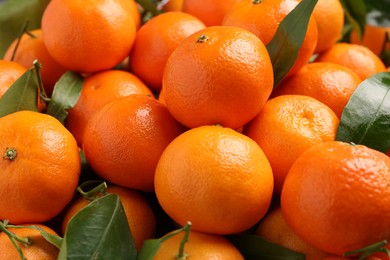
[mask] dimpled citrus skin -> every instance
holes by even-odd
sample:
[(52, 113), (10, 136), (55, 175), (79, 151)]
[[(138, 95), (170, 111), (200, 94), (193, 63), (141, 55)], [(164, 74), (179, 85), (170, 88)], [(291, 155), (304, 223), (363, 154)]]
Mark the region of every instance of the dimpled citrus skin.
[(0, 118), (0, 150), (3, 155), (7, 148), (16, 148), (17, 156), (13, 160), (2, 158), (0, 162), (0, 178), (4, 180), (0, 186), (0, 219), (8, 219), (12, 224), (39, 222), (47, 221), (57, 215), (70, 201), (76, 190), (79, 178), (81, 166), (77, 144), (73, 136), (59, 121), (52, 116), (30, 111), (19, 111)]
[(281, 207), (286, 221), (297, 234), (308, 243), (324, 251), (339, 255), (345, 252), (361, 248), (380, 241), (390, 238), (390, 160), (385, 154), (362, 145), (353, 145), (337, 141), (331, 141), (314, 146), (301, 155), (292, 166), (286, 178), (281, 195)]
[(241, 28), (224, 26), (214, 26), (197, 32), (186, 38), (172, 53), (166, 65), (163, 77), (164, 101), (172, 115), (180, 122), (189, 128), (205, 125), (218, 124), (235, 129), (241, 127), (255, 116), (261, 109), (270, 95), (273, 87), (273, 69), (268, 53), (264, 45), (255, 35)]
[(67, 69), (85, 73), (90, 73), (111, 68), (117, 65), (129, 54), (135, 38), (136, 28), (133, 3), (122, 0), (51, 0), (45, 10), (42, 19), (42, 31), (44, 43), (50, 55), (58, 62)]
[(192, 230), (209, 233), (220, 234), (226, 234), (239, 232), (249, 228), (260, 220), (269, 208), (273, 189), (273, 178), (270, 164), (259, 146), (251, 139), (231, 129), (218, 126), (203, 126), (186, 131), (171, 142), (162, 154), (157, 167), (155, 177), (155, 190), (159, 203), (165, 211), (173, 220), (181, 225), (185, 225), (188, 221), (192, 221)]

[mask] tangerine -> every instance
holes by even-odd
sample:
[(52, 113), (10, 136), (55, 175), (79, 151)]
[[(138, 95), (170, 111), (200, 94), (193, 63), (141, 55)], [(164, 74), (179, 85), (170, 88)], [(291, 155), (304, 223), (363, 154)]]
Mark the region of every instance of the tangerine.
[(43, 41), (50, 55), (66, 69), (84, 73), (91, 73), (112, 68), (123, 61), (130, 52), (135, 38), (136, 30), (133, 1), (119, 0), (51, 0), (47, 6), (43, 14), (42, 21), (42, 27)]
[(183, 127), (174, 119), (165, 106), (160, 103), (153, 97), (138, 94), (117, 99), (104, 106), (94, 113), (88, 122), (84, 131), (82, 147), (86, 160), (98, 176), (114, 184), (125, 187), (150, 192), (154, 190), (154, 179), (155, 169), (162, 152), (171, 141), (183, 131)]
[(255, 141), (261, 147), (271, 164), (275, 183), (275, 193), (280, 194), (285, 178), (291, 166), (298, 157), (308, 148), (318, 143), (334, 140), (338, 126), (339, 120), (335, 113), (327, 106), (319, 101), (309, 96), (297, 95), (282, 95), (269, 100), (257, 116), (248, 124), (244, 128), (243, 133)]
[(287, 223), (301, 238), (309, 244), (323, 251), (341, 256), (343, 253), (361, 248), (383, 240), (390, 240), (390, 158), (383, 153), (362, 145), (357, 145), (336, 141), (331, 141), (318, 144), (308, 149), (295, 161), (287, 175), (281, 195), (281, 207)]
[(8, 219), (12, 224), (39, 223), (49, 220), (62, 211), (72, 198), (77, 188), (81, 166), (79, 153), (76, 141), (69, 131), (55, 118), (49, 115), (31, 111), (19, 111), (0, 118), (0, 148), (3, 154), (3, 158), (0, 162), (0, 177), (2, 181), (0, 188), (0, 219)]
[(255, 225), (266, 213), (270, 205), (273, 189), (273, 179), (271, 167), (266, 157), (261, 149), (254, 141), (232, 129), (219, 126), (201, 126), (187, 131), (175, 138), (167, 147), (162, 154), (157, 166), (155, 176), (155, 192), (160, 205), (169, 216), (179, 225), (183, 225), (191, 220), (193, 230), (201, 232), (216, 234), (230, 234), (243, 231)]
[(238, 27), (220, 26), (206, 28), (191, 35), (181, 42), (168, 59), (163, 76), (164, 100), (169, 110), (178, 121), (190, 128), (206, 125), (218, 124), (236, 129), (242, 126), (253, 118), (260, 111), (272, 92), (273, 84), (273, 68), (267, 50), (258, 37), (246, 30)]

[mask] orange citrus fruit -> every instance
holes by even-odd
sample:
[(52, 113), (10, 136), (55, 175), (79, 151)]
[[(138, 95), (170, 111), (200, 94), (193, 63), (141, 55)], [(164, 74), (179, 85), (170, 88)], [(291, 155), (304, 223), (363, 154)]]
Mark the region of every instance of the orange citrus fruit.
[(4, 94), (11, 86), (22, 74), (26, 72), (27, 69), (21, 65), (15, 62), (11, 61), (4, 60), (0, 60), (0, 99)]
[(87, 161), (93, 170), (102, 178), (114, 184), (143, 191), (154, 191), (153, 179), (154, 180), (155, 169), (162, 152), (171, 141), (184, 130), (182, 126), (174, 119), (165, 106), (159, 103), (155, 98), (148, 96), (147, 95), (132, 95), (115, 100), (104, 106), (94, 113), (88, 122), (84, 131), (82, 147)]
[(207, 26), (217, 26), (221, 25), (223, 18), (233, 5), (240, 0), (211, 0), (207, 1), (191, 0), (183, 0), (182, 7), (182, 11), (189, 14), (193, 15), (201, 20)]
[(220, 126), (201, 126), (187, 131), (173, 140), (164, 151), (157, 165), (155, 177), (155, 192), (160, 205), (169, 216), (180, 225), (185, 225), (188, 221), (192, 221), (192, 230), (209, 233), (220, 234), (229, 234), (243, 231), (255, 225), (266, 213), (270, 205), (273, 189), (273, 179), (271, 167), (261, 148), (251, 139), (231, 129)]
[(134, 9), (132, 1), (120, 0), (73, 0), (69, 1), (61, 0), (52, 0), (47, 6), (43, 14), (42, 21), (42, 25), (43, 41), (50, 55), (59, 63), (67, 69), (85, 73), (90, 73), (112, 68), (123, 61), (130, 52), (135, 38), (136, 30), (136, 26), (134, 18)]
[(73, 108), (68, 110), (68, 115), (65, 122), (65, 126), (74, 136), (80, 147), (82, 143), (82, 138), (86, 124), (93, 113), (97, 110), (113, 100), (133, 94), (141, 94), (153, 96), (152, 92), (138, 77), (131, 73), (121, 70), (108, 70), (92, 74), (86, 77), (84, 81), (81, 93), (77, 102)]
[(344, 25), (344, 9), (339, 0), (319, 0), (316, 5), (313, 11), (313, 15), (316, 21), (318, 32), (318, 39), (315, 51), (315, 53), (320, 53), (331, 47), (341, 38)]
[[(132, 236), (136, 245), (137, 250), (140, 250), (144, 240), (153, 238), (156, 231), (156, 218), (154, 212), (145, 198), (140, 192), (130, 189), (114, 185), (109, 185), (105, 192), (112, 194), (117, 194), (123, 206)], [(62, 221), (62, 234), (65, 234), (67, 225), (71, 218), (80, 210), (90, 202), (88, 199), (78, 196), (70, 204), (66, 211)]]
[[(34, 60), (38, 60), (42, 67), (41, 70), (42, 82), (44, 86), (46, 93), (51, 96), (55, 84), (58, 80), (66, 71), (66, 69), (53, 59), (48, 52), (43, 42), (41, 29), (37, 29), (30, 32), (35, 36), (32, 36), (25, 33), (21, 38), (13, 60), (18, 63), (27, 68), (32, 67)], [(8, 48), (3, 59), (7, 60), (11, 60), (17, 41), (16, 39)]]
[(312, 97), (300, 95), (282, 95), (269, 100), (261, 111), (249, 124), (244, 127), (244, 134), (253, 139), (261, 147), (268, 159), (272, 167), (275, 184), (275, 191), (278, 195), (281, 190), (286, 176), (291, 166), (298, 157), (308, 148), (318, 143), (334, 140), (338, 126), (339, 120), (334, 112), (324, 104)]
[(276, 207), (269, 212), (267, 214), (260, 222), (255, 231), (255, 234), (270, 242), (277, 244), (293, 251), (301, 253), (305, 255), (307, 260), (316, 260), (323, 259), (328, 254), (309, 245), (300, 238), (289, 226), (286, 222), (283, 216), (282, 211), (280, 207)]
[(167, 12), (154, 17), (149, 20), (137, 31), (135, 42), (130, 57), (130, 65), (131, 71), (139, 77), (151, 88), (157, 92), (161, 89), (163, 73), (167, 59), (180, 42), (190, 35), (206, 27), (199, 19), (191, 15), (181, 12)]
[[(185, 243), (184, 249), (184, 253), (188, 259), (197, 260), (211, 259), (230, 260), (239, 260), (244, 259), (238, 249), (228, 240), (224, 237), (220, 235), (210, 234), (203, 233), (195, 231), (191, 231), (189, 235), (188, 242)], [(160, 247), (153, 259), (156, 260), (177, 259), (180, 244), (184, 236), (184, 231), (171, 237), (163, 242)]]
[(385, 27), (375, 26), (370, 24), (366, 24), (363, 36), (360, 40), (357, 33), (354, 29), (351, 33), (350, 38), (351, 43), (356, 44), (364, 45), (377, 55), (382, 54), (380, 53), (384, 50), (390, 50), (390, 42), (386, 39), (386, 35), (387, 33), (390, 37), (390, 27)]
[[(275, 34), (278, 27), (281, 22), (295, 7), (300, 2), (297, 0), (247, 0), (243, 0), (234, 5), (226, 15), (222, 24), (229, 26), (237, 26), (249, 30), (260, 38), (262, 42), (266, 45), (270, 42)], [(293, 74), (309, 61), (315, 50), (318, 36), (318, 32), (315, 19), (312, 17), (309, 22), (306, 34), (297, 58), (293, 66), (287, 75), (288, 76)]]
[(189, 36), (173, 51), (166, 64), (163, 77), (164, 99), (169, 110), (178, 121), (191, 128), (203, 125), (218, 124), (236, 129), (242, 126), (254, 117), (261, 109), (270, 95), (273, 87), (273, 68), (267, 50), (260, 40), (255, 35), (244, 29), (236, 27), (220, 26), (206, 28)]
[[(29, 237), (31, 244), (27, 246), (18, 241), (17, 243), (21, 249), (25, 259), (32, 260), (56, 260), (58, 256), (59, 252), (58, 248), (49, 242), (43, 237), (39, 231), (28, 227), (21, 228), (7, 228), (7, 230), (13, 233), (19, 237), (25, 238)], [(15, 246), (11, 241), (9, 237), (4, 232), (0, 232), (0, 244), (1, 260), (13, 260), (20, 259), (18, 252)], [(55, 231), (49, 227), (45, 225), (39, 224), (33, 224), (42, 229), (46, 232), (52, 235), (57, 235)]]
[(330, 48), (323, 52), (317, 57), (316, 61), (323, 62), (331, 62), (345, 66), (351, 69), (363, 80), (379, 72), (382, 72), (386, 70), (386, 68), (384, 64), (376, 54), (366, 47), (361, 45), (348, 43), (337, 43)]
[(390, 158), (380, 152), (362, 145), (354, 145), (338, 141), (331, 141), (318, 144), (307, 150), (294, 162), (286, 178), (281, 195), (281, 207), (287, 223), (303, 240), (315, 247), (326, 252), (341, 255), (346, 252), (358, 249), (386, 239), (390, 240), (390, 178)]
[(286, 79), (278, 86), (272, 94), (274, 96), (289, 94), (294, 94), (310, 96), (318, 100), (326, 105), (334, 111), (340, 119), (343, 110), (352, 94), (361, 82), (360, 77), (350, 69), (344, 66), (338, 64), (327, 62), (315, 62), (306, 65), (300, 69), (297, 73)]
[(14, 224), (40, 222), (46, 221), (57, 215), (71, 200), (77, 187), (81, 167), (79, 153), (76, 141), (69, 131), (56, 119), (50, 115), (29, 111), (19, 111), (0, 118), (0, 149), (4, 157), (0, 161), (0, 177), (2, 181), (0, 188), (0, 219), (6, 219)]

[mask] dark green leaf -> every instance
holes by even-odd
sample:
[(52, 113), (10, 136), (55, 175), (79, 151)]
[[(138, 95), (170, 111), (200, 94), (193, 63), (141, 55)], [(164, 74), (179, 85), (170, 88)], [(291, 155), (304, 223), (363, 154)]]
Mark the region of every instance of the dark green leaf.
[(0, 57), (4, 57), (3, 56), (6, 50), (15, 38), (16, 39), (25, 21), (29, 19), (29, 29), (35, 29), (40, 28), (40, 24), (42, 15), (46, 7), (50, 0), (6, 0), (1, 2), (0, 3), (0, 30), (1, 34), (0, 41)]
[(0, 117), (22, 110), (27, 110), (38, 111), (37, 105), (38, 101), (38, 83), (36, 75), (34, 71), (36, 69), (32, 68), (25, 72), (22, 76), (15, 81), (12, 85), (4, 94), (0, 99)]
[(84, 81), (83, 77), (78, 74), (74, 72), (68, 71), (63, 75), (55, 85), (52, 96), (48, 105), (47, 114), (51, 115), (58, 119), (63, 124), (68, 114), (67, 109), (71, 108), (76, 104), (81, 92), (82, 86)]
[(151, 239), (145, 240), (140, 251), (137, 259), (142, 260), (152, 260), (154, 256), (158, 251), (162, 242), (160, 238), (158, 239)]
[(348, 20), (352, 27), (352, 30), (355, 30), (357, 33), (359, 38), (361, 38), (364, 32), (364, 30), (366, 22), (366, 12), (367, 14), (366, 6), (364, 2), (364, 0), (340, 0), (341, 3), (344, 9), (344, 12)]
[(390, 0), (374, 0), (376, 1), (369, 0), (365, 0), (365, 3), (367, 7), (367, 15), (366, 20), (367, 24), (373, 25), (375, 26), (390, 27)]
[(362, 144), (386, 153), (390, 146), (390, 72), (383, 72), (374, 75), (361, 83), (351, 96), (349, 101), (343, 111), (337, 133), (336, 140), (348, 142), (352, 142), (356, 144)]
[(123, 207), (118, 195), (114, 194), (110, 194), (99, 198), (93, 201), (83, 208), (69, 221), (65, 235), (62, 244), (58, 258), (60, 260), (91, 260), (122, 259), (131, 260), (137, 258), (137, 253), (134, 241), (131, 234)]
[(149, 0), (135, 0), (143, 9), (149, 12), (154, 16), (160, 14), (160, 12), (157, 8), (156, 4)]
[(305, 255), (301, 254), (265, 240), (259, 236), (253, 235), (249, 235), (242, 234), (238, 235), (232, 235), (227, 237), (240, 251), (243, 255), (246, 260), (255, 260), (259, 259), (266, 260), (305, 260)]
[(276, 87), (287, 74), (294, 64), (306, 34), (307, 29), (311, 14), (318, 0), (302, 0), (283, 20), (280, 24), (273, 38), (269, 44), (266, 45), (273, 65), (274, 73), (274, 87)]
[[(190, 230), (192, 224), (189, 221), (186, 225), (169, 233), (164, 236), (160, 238), (155, 239), (151, 239), (145, 240), (140, 251), (138, 255), (138, 260), (152, 260), (155, 255), (158, 251), (162, 243), (168, 239), (180, 233), (181, 232), (186, 232), (187, 236), (189, 234)], [(179, 249), (178, 247), (178, 251), (179, 253)]]

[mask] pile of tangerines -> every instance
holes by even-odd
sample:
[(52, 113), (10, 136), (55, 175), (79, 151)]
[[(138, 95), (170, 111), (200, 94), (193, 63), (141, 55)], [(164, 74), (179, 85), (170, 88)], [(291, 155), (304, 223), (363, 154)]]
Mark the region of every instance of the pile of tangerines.
[[(381, 50), (374, 42), (378, 38), (354, 38), (349, 42), (339, 42), (345, 21), (343, 8), (338, 0), (319, 0), (311, 16), (303, 43), (295, 63), (281, 83), (275, 87), (273, 66), (266, 46), (272, 39), (280, 23), (298, 4), (298, 0), (257, 0), (169, 1), (158, 15), (142, 20), (140, 7), (132, 0), (52, 0), (44, 11), (40, 28), (25, 34), (11, 45), (0, 63), (0, 97), (37, 59), (42, 64), (42, 82), (48, 96), (52, 95), (56, 83), (66, 71), (74, 71), (83, 76), (84, 83), (77, 103), (70, 109), (64, 124), (45, 112), (45, 104), (40, 104), (40, 111), (18, 111), (0, 118), (0, 148), (3, 155), (0, 161), (0, 220), (16, 225), (35, 224), (50, 232), (65, 235), (68, 221), (89, 202), (75, 191), (83, 178), (80, 155), (81, 151), (96, 178), (108, 183), (107, 193), (119, 194), (136, 247), (140, 250), (145, 240), (157, 237), (159, 217), (147, 198), (154, 196), (160, 208), (169, 218), (173, 226), (184, 226), (189, 220), (192, 224), (190, 236), (185, 249), (188, 259), (243, 259), (241, 252), (227, 239), (227, 235), (249, 233), (306, 255), (307, 259), (350, 259), (342, 254), (383, 241), (390, 241), (390, 158), (386, 154), (363, 145), (347, 143), (335, 139), (342, 112), (352, 94), (362, 81), (387, 69), (378, 55)], [(34, 230), (26, 228), (7, 228), (20, 237), (29, 236), (33, 242), (30, 246), (21, 248), (26, 259), (56, 259), (59, 251)], [(163, 243), (154, 259), (175, 259), (181, 239), (178, 235)], [(5, 231), (0, 233), (0, 259), (18, 259), (19, 255)], [(369, 259), (390, 259), (386, 253), (375, 253)], [(54, 218), (60, 225), (50, 226)]]

